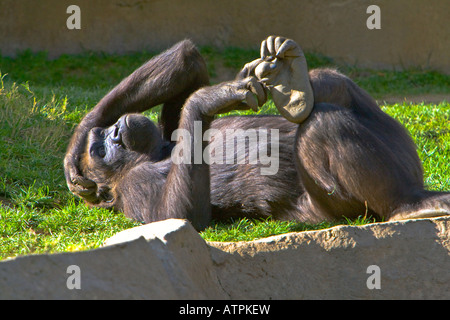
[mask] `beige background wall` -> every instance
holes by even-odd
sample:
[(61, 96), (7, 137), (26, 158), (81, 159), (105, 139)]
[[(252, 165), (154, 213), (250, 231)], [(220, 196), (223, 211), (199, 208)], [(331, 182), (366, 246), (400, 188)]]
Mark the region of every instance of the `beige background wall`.
[[(51, 58), (64, 53), (75, 53), (87, 50), (122, 53), (127, 51), (164, 49), (177, 41), (187, 37), (192, 38), (198, 45), (235, 46), (257, 48), (262, 39), (271, 34), (278, 34), (292, 38), (301, 44), (304, 49), (316, 51), (348, 63), (374, 67), (402, 67), (417, 66), (436, 69), (450, 74), (450, 31), (449, 22), (450, 0), (276, 0), (37, 0), (0, 0), (0, 50), (3, 55), (14, 55), (18, 51), (29, 48), (35, 51), (48, 51)], [(371, 3), (381, 7), (381, 30), (370, 30), (365, 26), (369, 15), (365, 11)], [(81, 9), (81, 30), (68, 30), (66, 24), (69, 15), (65, 11), (70, 4), (77, 4)]]

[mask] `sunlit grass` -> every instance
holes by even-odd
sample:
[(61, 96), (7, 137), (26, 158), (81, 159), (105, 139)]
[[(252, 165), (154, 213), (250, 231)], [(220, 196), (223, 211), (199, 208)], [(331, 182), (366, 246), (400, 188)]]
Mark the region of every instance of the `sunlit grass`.
[[(62, 162), (68, 142), (75, 126), (97, 101), (125, 76), (151, 56), (145, 52), (122, 56), (87, 53), (75, 56), (63, 56), (54, 60), (48, 60), (45, 54), (33, 54), (27, 51), (15, 59), (0, 57), (0, 259), (34, 253), (71, 251), (96, 248), (107, 238), (117, 232), (140, 224), (125, 218), (122, 214), (99, 208), (90, 208), (69, 192), (65, 182)], [(443, 102), (438, 104), (412, 104), (406, 103), (382, 106), (385, 111), (400, 121), (410, 132), (418, 147), (419, 154), (424, 164), (426, 184), (433, 190), (450, 190), (450, 174), (448, 165), (450, 158), (450, 103)], [(387, 94), (450, 93), (449, 77), (443, 74), (414, 71), (375, 71), (359, 70), (341, 66), (341, 70), (349, 72), (356, 81), (374, 95)], [(226, 222), (214, 222), (201, 235), (210, 241), (245, 241), (288, 232), (325, 228), (335, 225), (328, 222), (316, 225), (311, 225), (290, 221), (240, 219)], [(235, 72), (246, 62), (257, 57), (258, 52), (233, 48), (224, 49), (202, 48), (212, 76), (217, 76), (217, 63)], [(319, 55), (306, 54), (311, 67), (332, 64), (332, 60)], [(278, 114), (273, 104), (270, 100), (258, 113), (263, 114)], [(336, 223), (350, 224), (373, 222), (368, 218), (361, 217), (355, 221), (341, 221)], [(153, 120), (157, 120), (157, 109), (145, 113)], [(253, 114), (250, 110), (233, 114)]]

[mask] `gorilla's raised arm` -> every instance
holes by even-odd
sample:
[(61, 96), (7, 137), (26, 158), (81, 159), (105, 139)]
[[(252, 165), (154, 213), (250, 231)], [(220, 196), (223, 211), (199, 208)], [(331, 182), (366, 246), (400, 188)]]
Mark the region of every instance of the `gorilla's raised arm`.
[[(177, 141), (170, 158), (162, 157), (157, 151), (161, 149), (161, 144), (155, 135), (155, 127), (145, 116), (133, 114), (121, 117), (117, 123), (108, 128), (93, 128), (89, 134), (87, 148), (82, 160), (82, 168), (87, 177), (97, 181), (100, 187), (97, 196), (100, 201), (94, 202), (96, 206), (112, 207), (123, 212), (126, 216), (146, 223), (171, 218), (186, 218), (199, 230), (207, 226), (211, 217), (210, 182), (209, 166), (202, 157), (207, 144), (202, 138), (206, 130), (208, 130), (215, 114), (252, 108), (254, 111), (266, 101), (266, 93), (262, 85), (253, 78), (249, 78), (220, 84), (215, 86), (201, 88), (189, 97), (182, 110), (179, 129), (173, 134)], [(201, 132), (197, 131), (201, 126)]]
[(91, 202), (95, 202), (97, 187), (95, 183), (82, 175), (80, 171), (80, 160), (84, 151), (88, 132), (95, 127), (107, 127), (113, 124), (124, 114), (134, 112), (141, 112), (160, 104), (164, 103), (161, 118), (161, 123), (163, 127), (163, 135), (167, 138), (177, 126), (181, 108), (186, 98), (194, 91), (202, 86), (210, 84), (205, 62), (191, 41), (185, 40), (175, 45), (171, 48), (150, 60), (127, 77), (102, 99), (83, 119), (76, 129), (68, 147), (64, 162), (65, 175), (68, 186), (71, 191)]

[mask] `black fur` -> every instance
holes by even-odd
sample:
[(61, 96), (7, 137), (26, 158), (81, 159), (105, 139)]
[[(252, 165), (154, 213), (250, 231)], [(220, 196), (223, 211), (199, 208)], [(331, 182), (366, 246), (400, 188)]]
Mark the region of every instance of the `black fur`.
[[(243, 102), (249, 78), (198, 89), (208, 83), (205, 64), (191, 42), (184, 41), (146, 63), (112, 90), (83, 120), (72, 139), (65, 161), (69, 187), (91, 204), (114, 208), (137, 220), (148, 222), (171, 218), (188, 218), (198, 230), (207, 226), (211, 218), (246, 217), (269, 217), (314, 222), (366, 214), (385, 219), (420, 217), (430, 211), (450, 214), (449, 194), (425, 191), (423, 181), (423, 170), (412, 140), (406, 130), (396, 121), (383, 112), (369, 95), (348, 78), (334, 70), (326, 69), (310, 71), (310, 78), (315, 100), (314, 111), (304, 123), (296, 125), (279, 116), (259, 116), (229, 117), (213, 120), (214, 115), (234, 109), (249, 108)], [(261, 169), (267, 167), (260, 162), (239, 164), (217, 164), (195, 163), (193, 154), (190, 163), (173, 164), (170, 155), (176, 144), (170, 140), (175, 127), (194, 133), (194, 121), (202, 121), (202, 134), (210, 128), (217, 130), (225, 139), (212, 138), (209, 147), (213, 149), (221, 144), (226, 145), (227, 129), (276, 129), (279, 133), (279, 167), (275, 175), (261, 175)], [(164, 102), (160, 130), (137, 115), (128, 116), (128, 122), (119, 116), (132, 112), (139, 112)], [(257, 146), (246, 146), (247, 153), (252, 148), (269, 153), (273, 152), (275, 145), (259, 140)], [(192, 149), (199, 148), (203, 152), (209, 144), (192, 139), (189, 143)], [(114, 139), (118, 133), (122, 139)]]

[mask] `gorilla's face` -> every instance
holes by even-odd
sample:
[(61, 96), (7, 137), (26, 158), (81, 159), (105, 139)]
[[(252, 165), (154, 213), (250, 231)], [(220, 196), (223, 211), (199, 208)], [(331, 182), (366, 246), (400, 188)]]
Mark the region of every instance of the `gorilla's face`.
[(107, 128), (93, 128), (89, 133), (85, 153), (82, 160), (82, 170), (86, 177), (98, 183), (110, 178), (113, 174), (117, 174), (124, 167), (129, 163), (135, 163), (139, 159), (149, 160), (158, 153), (162, 143), (161, 134), (157, 127), (149, 119), (142, 115), (138, 114), (128, 114), (123, 116), (113, 125)]

